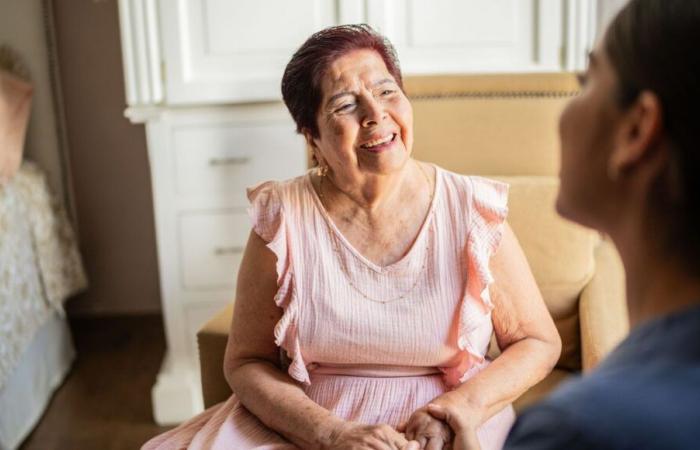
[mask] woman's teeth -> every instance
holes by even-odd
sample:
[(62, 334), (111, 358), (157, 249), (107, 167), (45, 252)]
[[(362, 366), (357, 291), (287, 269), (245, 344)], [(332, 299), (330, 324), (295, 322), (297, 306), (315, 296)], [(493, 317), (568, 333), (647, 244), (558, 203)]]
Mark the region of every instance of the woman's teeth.
[(394, 138), (395, 134), (390, 134), (383, 138), (366, 143), (361, 145), (361, 147), (366, 148), (370, 148), (375, 147), (379, 145), (381, 145), (390, 141)]

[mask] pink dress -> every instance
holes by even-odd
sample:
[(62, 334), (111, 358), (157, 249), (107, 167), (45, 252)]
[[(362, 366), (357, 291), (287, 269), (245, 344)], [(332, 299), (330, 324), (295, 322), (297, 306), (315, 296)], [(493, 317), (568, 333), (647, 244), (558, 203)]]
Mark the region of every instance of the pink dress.
[[(366, 259), (344, 238), (325, 211), (307, 175), (283, 182), (266, 182), (248, 191), (253, 228), (277, 257), (278, 291), (273, 301), (285, 311), (275, 330), (276, 343), (285, 350), (290, 360), (288, 374), (303, 385), (310, 398), (339, 417), (368, 424), (384, 423), (395, 426), (406, 420), (412, 412), (481, 371), (490, 363), (485, 357), (493, 329), (488, 285), (492, 280), (487, 262), (499, 243), (507, 210), (507, 185), (483, 178), (459, 175), (437, 168), (434, 195), (430, 210), (410, 250), (400, 261), (383, 268)], [(263, 424), (243, 407), (234, 394), (226, 401), (212, 407), (182, 425), (147, 442), (142, 449), (293, 449), (297, 448)], [(483, 450), (500, 449), (516, 415), (510, 405), (483, 424), (477, 432)]]

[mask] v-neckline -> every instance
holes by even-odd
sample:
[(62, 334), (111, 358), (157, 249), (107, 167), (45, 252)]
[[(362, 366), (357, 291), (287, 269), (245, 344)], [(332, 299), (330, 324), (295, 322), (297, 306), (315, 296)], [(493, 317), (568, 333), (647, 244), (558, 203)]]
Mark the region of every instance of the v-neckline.
[(430, 205), (419, 230), (413, 242), (410, 247), (400, 259), (386, 266), (380, 266), (366, 257), (356, 249), (338, 228), (328, 212), (323, 205), (320, 198), (314, 188), (311, 179), (311, 171), (308, 172), (305, 178), (306, 185), (317, 209), (336, 238), (362, 263), (374, 271), (380, 273), (387, 273), (404, 264), (411, 257), (422, 238), (432, 223), (432, 219), (441, 183), (441, 176), (439, 167), (435, 165), (431, 164), (435, 170), (435, 180), (433, 186), (433, 194)]

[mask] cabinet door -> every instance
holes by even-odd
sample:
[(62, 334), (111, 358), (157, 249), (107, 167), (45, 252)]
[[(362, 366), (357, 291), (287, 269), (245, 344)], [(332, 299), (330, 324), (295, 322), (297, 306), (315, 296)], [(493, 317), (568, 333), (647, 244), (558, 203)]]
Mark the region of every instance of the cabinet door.
[[(379, 0), (367, 3), (367, 18), (370, 23), (387, 35), (397, 48), (403, 69), (406, 74), (473, 72), (526, 71), (545, 68), (538, 63), (538, 32), (544, 24), (540, 22), (553, 18), (550, 14), (539, 14), (538, 1), (532, 0), (414, 0)], [(558, 51), (560, 45), (556, 45), (554, 51)]]
[(313, 32), (335, 23), (337, 14), (336, 2), (325, 0), (267, 0), (245, 1), (217, 0), (161, 0), (160, 5), (165, 62), (165, 101), (170, 104), (238, 102), (280, 99), (280, 81), (285, 66), (293, 53)]

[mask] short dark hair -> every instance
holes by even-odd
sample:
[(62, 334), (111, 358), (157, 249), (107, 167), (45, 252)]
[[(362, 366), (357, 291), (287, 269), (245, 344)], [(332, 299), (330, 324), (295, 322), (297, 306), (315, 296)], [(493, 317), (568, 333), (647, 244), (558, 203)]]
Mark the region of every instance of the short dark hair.
[(320, 136), (316, 116), (322, 98), (321, 81), (331, 63), (347, 53), (355, 50), (368, 49), (376, 51), (401, 89), (403, 89), (401, 70), (395, 49), (387, 39), (366, 24), (355, 24), (330, 27), (312, 34), (294, 54), (285, 69), (282, 79), (281, 87), (283, 99), (296, 124), (297, 132), (307, 130), (315, 137)]
[(700, 102), (700, 52), (697, 47), (700, 42), (700, 0), (632, 0), (615, 16), (604, 37), (604, 47), (618, 80), (617, 104), (624, 109), (631, 105), (642, 91), (651, 91), (658, 97), (661, 104), (664, 142), (668, 143), (670, 154), (667, 169), (655, 180), (649, 199), (655, 213), (654, 226), (661, 225), (660, 233), (662, 249), (679, 258), (696, 273), (700, 274), (700, 132), (698, 109)]

